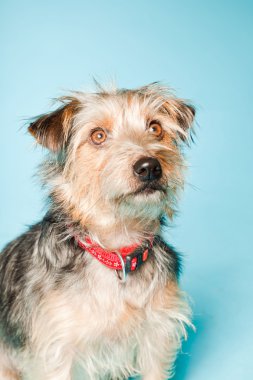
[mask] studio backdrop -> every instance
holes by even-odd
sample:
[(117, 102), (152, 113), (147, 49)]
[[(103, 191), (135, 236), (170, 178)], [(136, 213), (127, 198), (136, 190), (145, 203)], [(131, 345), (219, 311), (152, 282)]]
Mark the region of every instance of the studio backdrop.
[(174, 89), (177, 95), (188, 99), (197, 107), (194, 142), (185, 152), (189, 165), (185, 188), (173, 226), (166, 231), (166, 239), (182, 253), (184, 264), (181, 285), (191, 297), (196, 332), (190, 331), (188, 340), (184, 343), (176, 364), (175, 380), (248, 380), (253, 378), (252, 351), (253, 331), (252, 327), (253, 257), (252, 243), (253, 223), (253, 140), (252, 73), (253, 3), (249, 1), (178, 1), (164, 0), (148, 1), (86, 0), (60, 1), (2, 0), (0, 4), (1, 90), (0, 153), (1, 176), (0, 197), (0, 248), (25, 230), (27, 226), (41, 219), (45, 212), (45, 192), (40, 188), (39, 179), (33, 174), (46, 153), (40, 148), (36, 148), (33, 139), (26, 131), (27, 119), (49, 110), (52, 99), (64, 94), (69, 90), (93, 90), (93, 77), (105, 84), (114, 81), (120, 87), (133, 88), (159, 80)]

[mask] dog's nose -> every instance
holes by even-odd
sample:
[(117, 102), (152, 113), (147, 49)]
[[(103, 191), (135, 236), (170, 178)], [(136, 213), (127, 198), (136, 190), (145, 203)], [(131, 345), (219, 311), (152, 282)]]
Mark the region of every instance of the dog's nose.
[(144, 157), (136, 161), (136, 162), (133, 166), (134, 173), (136, 174), (141, 181), (146, 182), (160, 179), (162, 175), (162, 169), (160, 164), (158, 160), (152, 157)]

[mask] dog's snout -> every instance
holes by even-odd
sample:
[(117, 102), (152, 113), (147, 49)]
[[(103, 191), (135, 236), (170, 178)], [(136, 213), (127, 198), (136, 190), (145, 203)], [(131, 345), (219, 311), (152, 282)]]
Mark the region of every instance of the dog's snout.
[(136, 162), (133, 167), (134, 173), (141, 181), (146, 182), (160, 179), (162, 175), (162, 170), (161, 166), (159, 162), (156, 158), (150, 157), (144, 157), (136, 161)]

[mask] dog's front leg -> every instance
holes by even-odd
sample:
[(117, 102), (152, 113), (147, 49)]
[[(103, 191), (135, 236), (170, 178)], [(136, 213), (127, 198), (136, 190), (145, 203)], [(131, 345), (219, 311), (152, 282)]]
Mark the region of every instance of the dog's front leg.
[(42, 357), (31, 358), (31, 360), (28, 364), (24, 373), (24, 378), (27, 380), (71, 380), (72, 378), (71, 374), (72, 370), (73, 362), (73, 355), (65, 354), (62, 352), (56, 356), (54, 352), (52, 352), (49, 351), (46, 357), (40, 356)]
[(164, 336), (154, 342), (146, 342), (145, 349), (141, 349), (141, 356), (142, 368), (141, 372), (143, 376), (143, 380), (165, 380), (171, 377), (173, 373), (173, 367), (177, 351), (180, 345), (179, 341), (175, 341), (168, 339), (169, 338)]
[(153, 359), (152, 364), (152, 368), (151, 366), (146, 368), (143, 373), (143, 380), (166, 380), (172, 377), (172, 370), (174, 361), (174, 357), (173, 360), (169, 361), (167, 359), (166, 363), (161, 359), (157, 359), (156, 363)]
[(20, 380), (21, 378), (15, 362), (14, 356), (10, 349), (6, 349), (5, 345), (0, 342), (0, 379), (3, 380)]
[(173, 368), (177, 352), (181, 345), (181, 339), (179, 339), (180, 331), (176, 323), (167, 322), (166, 317), (159, 326), (155, 325), (155, 324), (146, 331), (146, 335), (143, 340), (140, 352), (141, 373), (143, 374), (143, 380), (165, 380), (171, 378), (173, 375)]
[(157, 370), (153, 371), (148, 374), (143, 376), (143, 380), (164, 380), (168, 379), (168, 375), (162, 375), (161, 370)]
[(166, 380), (172, 377), (173, 377), (173, 369), (175, 357), (175, 355), (173, 355), (173, 359), (169, 360), (157, 360), (157, 364), (153, 359), (152, 364), (152, 366), (146, 368), (143, 373), (143, 380)]
[(45, 368), (42, 365), (32, 369), (30, 367), (27, 373), (25, 373), (25, 379), (30, 380), (71, 380), (71, 365), (68, 363), (62, 363), (62, 366), (58, 368), (50, 369), (50, 370)]

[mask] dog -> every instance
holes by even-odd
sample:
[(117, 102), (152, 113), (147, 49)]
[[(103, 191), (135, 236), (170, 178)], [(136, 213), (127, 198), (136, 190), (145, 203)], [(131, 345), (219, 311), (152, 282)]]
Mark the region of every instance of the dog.
[(186, 296), (179, 288), (180, 256), (162, 237), (163, 226), (175, 213), (178, 195), (183, 187), (185, 163), (184, 147), (190, 140), (195, 113), (194, 107), (183, 99), (178, 99), (170, 89), (158, 83), (153, 83), (133, 90), (98, 87), (93, 93), (73, 92), (59, 99), (59, 107), (53, 111), (33, 119), (28, 128), (38, 143), (48, 149), (48, 155), (40, 169), (41, 178), (49, 193), (48, 211), (42, 221), (30, 227), (28, 231), (7, 245), (0, 256), (0, 380), (72, 380), (73, 367), (77, 364), (84, 369), (88, 379), (126, 379), (130, 376), (141, 375), (144, 380), (163, 380), (172, 376), (175, 357), (191, 323), (191, 311)]

